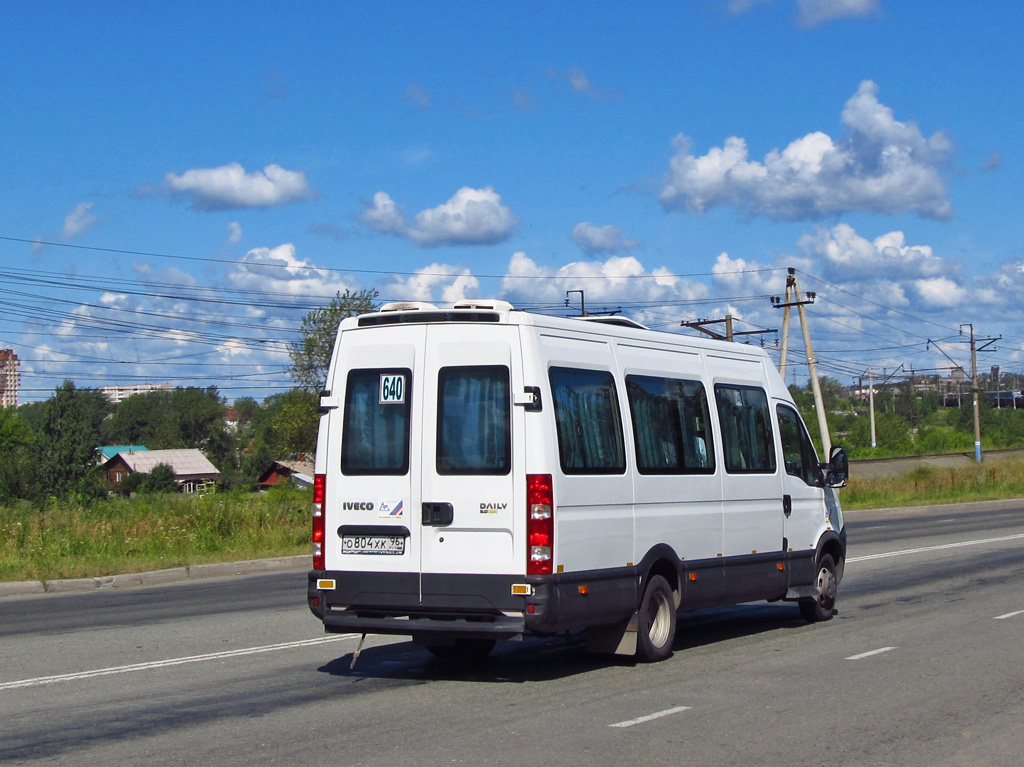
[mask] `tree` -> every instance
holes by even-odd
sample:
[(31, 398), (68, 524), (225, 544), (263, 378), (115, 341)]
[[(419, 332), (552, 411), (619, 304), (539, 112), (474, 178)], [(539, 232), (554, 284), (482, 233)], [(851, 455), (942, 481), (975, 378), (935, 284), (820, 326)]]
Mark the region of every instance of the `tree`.
[(305, 389), (294, 389), (269, 396), (264, 403), (264, 411), (261, 416), (255, 440), (268, 446), (276, 459), (313, 455), (315, 449), (319, 419), (317, 395)]
[(175, 480), (175, 473), (171, 466), (167, 464), (158, 464), (151, 469), (144, 477), (139, 488), (140, 492), (147, 493), (169, 493), (178, 492), (179, 488)]
[(29, 448), (34, 440), (34, 435), (30, 427), (15, 408), (0, 408), (0, 501), (14, 500), (26, 494), (26, 482), (31, 473), (29, 468), (30, 464)]
[(91, 389), (77, 389), (72, 381), (65, 381), (44, 405), (37, 445), (37, 455), (42, 492), (48, 495), (64, 496), (75, 493), (86, 495), (99, 495), (103, 491), (95, 464), (96, 448), (101, 444), (101, 425), (110, 410), (110, 403), (100, 391)]
[(343, 318), (375, 311), (377, 304), (378, 291), (374, 289), (355, 292), (346, 290), (343, 294), (339, 292), (327, 305), (312, 310), (302, 320), (299, 342), (290, 345), (289, 353), (292, 361), (291, 376), (300, 386), (312, 392), (319, 392), (324, 385), (339, 324)]

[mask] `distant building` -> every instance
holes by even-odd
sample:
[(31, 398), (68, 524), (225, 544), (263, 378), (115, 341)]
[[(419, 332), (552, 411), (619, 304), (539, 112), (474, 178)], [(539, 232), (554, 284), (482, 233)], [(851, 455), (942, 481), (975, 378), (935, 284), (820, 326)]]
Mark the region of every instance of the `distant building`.
[(141, 445), (114, 445), (112, 446), (101, 446), (97, 448), (98, 456), (98, 462), (101, 464), (112, 458), (122, 452), (133, 454), (140, 451), (148, 451), (148, 447)]
[(0, 407), (17, 407), (20, 381), (19, 362), (18, 356), (10, 349), (2, 349), (0, 353)]
[(148, 450), (127, 453), (127, 447), (103, 463), (101, 469), (107, 482), (114, 488), (118, 488), (126, 476), (131, 473), (149, 473), (156, 465), (163, 464), (170, 466), (174, 473), (176, 481), (182, 492), (190, 494), (202, 494), (212, 489), (222, 475), (209, 460), (198, 449)]
[(275, 461), (272, 466), (265, 471), (258, 480), (259, 487), (264, 489), (289, 481), (300, 487), (309, 487), (313, 486), (314, 467), (312, 463), (296, 461)]
[(106, 396), (109, 401), (115, 405), (119, 403), (123, 400), (133, 395), (149, 393), (157, 391), (165, 391), (170, 392), (173, 387), (169, 384), (134, 384), (132, 385), (121, 385), (105, 386), (99, 387), (99, 391)]

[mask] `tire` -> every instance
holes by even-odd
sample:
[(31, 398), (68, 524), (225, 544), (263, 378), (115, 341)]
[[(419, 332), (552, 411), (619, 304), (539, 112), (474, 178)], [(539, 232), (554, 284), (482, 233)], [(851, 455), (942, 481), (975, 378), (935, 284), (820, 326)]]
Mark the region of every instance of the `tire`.
[(838, 583), (835, 563), (831, 555), (825, 553), (819, 561), (817, 568), (817, 574), (814, 585), (819, 589), (819, 595), (814, 598), (802, 599), (798, 603), (802, 617), (809, 622), (818, 622), (828, 620), (832, 618), (836, 600)]
[(495, 640), (483, 639), (459, 638), (454, 640), (454, 644), (448, 645), (426, 645), (426, 649), (435, 657), (444, 660), (480, 660), (487, 657), (495, 646)]
[(662, 576), (656, 575), (649, 580), (639, 608), (637, 658), (643, 662), (656, 662), (666, 659), (672, 652), (676, 627), (676, 612), (674, 595), (666, 579)]

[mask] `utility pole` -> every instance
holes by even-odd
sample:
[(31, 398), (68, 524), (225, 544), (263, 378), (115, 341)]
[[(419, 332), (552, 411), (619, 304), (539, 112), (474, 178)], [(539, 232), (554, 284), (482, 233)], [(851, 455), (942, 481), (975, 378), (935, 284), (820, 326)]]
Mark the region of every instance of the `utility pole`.
[[(1001, 336), (996, 338), (975, 339), (973, 324), (966, 323), (960, 325), (960, 333), (963, 334), (963, 327), (968, 327), (970, 331), (970, 343), (972, 374), (973, 408), (975, 435), (975, 456), (978, 463), (982, 462), (981, 443), (980, 412), (980, 390), (977, 367), (977, 353), (985, 350), (995, 342), (1001, 340)], [(977, 347), (977, 340), (986, 341), (982, 347)]]
[(797, 306), (807, 356), (811, 387), (813, 393), (824, 455), (827, 461), (831, 451), (831, 443), (821, 390), (804, 305), (813, 303), (816, 297), (814, 292), (806, 292), (806, 300), (801, 300), (797, 276), (795, 268), (788, 268), (784, 302), (777, 297), (771, 297), (772, 304), (777, 308), (782, 307), (784, 311), (783, 334), (779, 369), (784, 381), (787, 361), (790, 307)]
[[(680, 326), (695, 329), (717, 340), (734, 341), (736, 336), (762, 335), (777, 332), (773, 329), (745, 331), (733, 331), (733, 318), (731, 314), (727, 314), (724, 320), (708, 320), (686, 321), (680, 322)], [(723, 324), (725, 325), (725, 334), (724, 336), (717, 332), (707, 329), (707, 325)]]
[(872, 449), (876, 448), (877, 444), (876, 439), (876, 427), (874, 401), (873, 382), (873, 369), (870, 365), (868, 369), (869, 389), (870, 432)]
[(568, 308), (569, 302), (569, 295), (575, 293), (579, 293), (580, 299), (581, 316), (586, 317), (588, 316), (585, 306), (584, 290), (567, 290), (566, 295), (565, 304)]

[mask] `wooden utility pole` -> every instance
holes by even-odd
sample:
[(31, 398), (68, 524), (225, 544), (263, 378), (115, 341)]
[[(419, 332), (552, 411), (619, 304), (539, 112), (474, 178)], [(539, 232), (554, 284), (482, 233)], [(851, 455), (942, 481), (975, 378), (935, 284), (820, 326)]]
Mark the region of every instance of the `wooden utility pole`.
[(825, 459), (827, 461), (831, 451), (831, 443), (821, 389), (804, 306), (815, 301), (815, 293), (807, 292), (805, 300), (801, 300), (798, 280), (795, 269), (789, 267), (786, 284), (785, 299), (771, 298), (773, 306), (784, 308), (783, 335), (781, 347), (779, 371), (785, 381), (786, 366), (787, 362), (790, 307), (797, 306), (808, 363), (811, 384)]
[[(762, 335), (777, 332), (773, 329), (745, 331), (733, 331), (733, 318), (731, 314), (727, 314), (724, 320), (711, 320), (681, 321), (680, 326), (695, 329), (717, 340), (734, 341), (736, 336)], [(710, 325), (725, 324), (725, 336), (715, 331), (710, 330), (705, 326)]]

